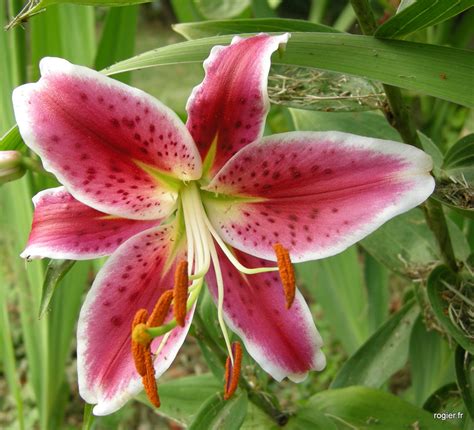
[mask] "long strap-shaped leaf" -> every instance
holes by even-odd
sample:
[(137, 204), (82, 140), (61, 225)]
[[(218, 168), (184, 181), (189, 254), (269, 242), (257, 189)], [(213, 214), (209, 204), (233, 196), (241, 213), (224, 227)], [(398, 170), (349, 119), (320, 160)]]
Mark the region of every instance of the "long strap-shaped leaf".
[(461, 13), (463, 11), (474, 6), (474, 0), (440, 0), (436, 1), (430, 0), (418, 0), (398, 13), (379, 27), (375, 33), (375, 37), (388, 38), (396, 38), (405, 36), (413, 32), (435, 25)]
[[(372, 37), (343, 34), (311, 33), (293, 33), (284, 53), (274, 54), (273, 64), (288, 64), (330, 70), (380, 81), (384, 83), (424, 93), (470, 107), (474, 105), (473, 94), (465, 89), (474, 74), (474, 55), (469, 51), (441, 46), (394, 40), (379, 40)], [(218, 36), (184, 42), (149, 51), (118, 63), (103, 71), (109, 75), (144, 68), (170, 64), (202, 62), (209, 54), (210, 49), (215, 45), (229, 44), (232, 36)]]

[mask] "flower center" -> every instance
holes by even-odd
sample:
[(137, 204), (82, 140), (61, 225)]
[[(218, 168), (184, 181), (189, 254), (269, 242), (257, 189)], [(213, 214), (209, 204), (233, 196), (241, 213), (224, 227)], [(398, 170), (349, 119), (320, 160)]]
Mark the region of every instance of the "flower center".
[[(295, 288), (294, 272), (288, 251), (280, 243), (274, 245), (278, 266), (267, 267), (249, 268), (241, 264), (216, 231), (209, 220), (203, 206), (197, 181), (192, 181), (184, 185), (180, 192), (180, 202), (185, 225), (187, 244), (187, 261), (178, 262), (175, 277), (175, 284), (173, 306), (175, 319), (166, 324), (155, 327), (149, 325), (148, 332), (152, 337), (157, 337), (167, 333), (177, 325), (184, 326), (185, 315), (196, 301), (206, 275), (212, 262), (215, 274), (217, 287), (217, 298), (218, 320), (232, 363), (233, 359), (232, 349), (223, 316), (224, 286), (223, 278), (215, 243), (216, 243), (236, 269), (242, 273), (249, 275), (267, 272), (279, 271), (285, 294), (288, 308), (290, 308), (294, 298)], [(189, 279), (193, 283), (188, 287)], [(162, 343), (166, 343), (166, 337)]]

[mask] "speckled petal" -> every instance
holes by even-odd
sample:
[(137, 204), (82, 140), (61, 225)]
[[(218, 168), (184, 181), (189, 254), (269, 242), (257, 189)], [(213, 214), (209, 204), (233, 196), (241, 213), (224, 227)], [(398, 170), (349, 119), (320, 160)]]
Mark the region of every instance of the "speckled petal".
[(265, 120), (269, 107), (267, 91), (267, 82), (272, 53), (288, 41), (289, 34), (274, 36), (262, 34), (245, 39), (236, 36), (229, 46), (215, 46), (204, 64), (206, 74), (202, 83), (194, 89), (187, 103), (188, 118), (187, 125), (198, 147), (203, 159), (210, 153), (211, 145), (215, 141), (215, 156), (210, 167), (211, 176), (231, 157), (239, 150), (262, 135)]
[[(131, 324), (137, 310), (144, 308), (151, 312), (157, 300), (164, 291), (173, 287), (173, 279), (176, 259), (183, 258), (185, 253), (185, 242), (174, 224), (157, 227), (139, 233), (119, 247), (100, 271), (86, 298), (80, 314), (77, 336), (78, 370), (79, 390), (83, 399), (89, 403), (95, 404), (94, 415), (106, 415), (114, 412), (142, 390), (141, 380), (135, 368), (131, 353)], [(185, 327), (175, 328), (155, 361), (156, 378), (170, 366), (183, 342), (192, 319), (193, 309), (187, 316)], [(152, 351), (156, 351), (162, 339), (160, 336), (152, 342)], [(171, 310), (166, 321), (172, 318)]]
[[(273, 272), (247, 276), (236, 270), (220, 249), (217, 249), (224, 282), (224, 313), (226, 321), (231, 329), (241, 337), (248, 352), (263, 369), (279, 381), (286, 377), (296, 382), (304, 380), (309, 370), (322, 370), (326, 365), (325, 357), (321, 349), (323, 342), (315, 326), (309, 308), (298, 290), (292, 307), (287, 310), (285, 296), (278, 273)], [(235, 254), (241, 263), (249, 267), (262, 267), (270, 265), (270, 261), (260, 260), (236, 250)], [(217, 296), (217, 288), (215, 276), (212, 270), (205, 278), (215, 300)]]
[(46, 169), (52, 172), (76, 199), (102, 212), (133, 219), (151, 219), (165, 217), (175, 206), (176, 194), (172, 180), (191, 180), (201, 177), (201, 160), (192, 138), (184, 125), (173, 112), (154, 98), (139, 90), (128, 86), (85, 67), (77, 66), (58, 58), (44, 58), (40, 64), (42, 78), (36, 83), (20, 86), (13, 92), (13, 103), (16, 117), (21, 134), (27, 145), (40, 156)]
[[(428, 198), (434, 188), (434, 181), (429, 172), (432, 167), (431, 157), (415, 147), (395, 142), (357, 136), (338, 132), (294, 132), (267, 137), (244, 148), (223, 167), (206, 189), (211, 192), (205, 202), (207, 212), (212, 223), (226, 241), (234, 247), (261, 258), (275, 260), (273, 244), (278, 242), (288, 249), (293, 261), (306, 261), (330, 256), (342, 251), (367, 235), (391, 218), (416, 206)], [(227, 198), (217, 198), (221, 193)]]
[(114, 217), (95, 210), (79, 202), (63, 187), (59, 187), (42, 191), (33, 198), (35, 209), (32, 226), (27, 245), (21, 256), (25, 258), (46, 258), (82, 260), (96, 258), (109, 255), (122, 243), (136, 234), (158, 224), (160, 220), (143, 221)]

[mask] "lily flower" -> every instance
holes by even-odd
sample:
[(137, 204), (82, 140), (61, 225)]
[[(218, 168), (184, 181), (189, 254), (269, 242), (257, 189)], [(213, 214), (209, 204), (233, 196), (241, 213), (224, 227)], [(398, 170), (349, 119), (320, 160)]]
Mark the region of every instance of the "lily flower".
[[(229, 343), (226, 326), (239, 336), (249, 354), (276, 380), (302, 381), (309, 371), (325, 368), (322, 341), (301, 293), (295, 288), (292, 264), (335, 255), (375, 230), (387, 220), (422, 203), (433, 192), (432, 161), (422, 150), (399, 143), (336, 132), (292, 132), (262, 137), (268, 107), (267, 82), (272, 53), (287, 42), (289, 35), (270, 36), (263, 34), (247, 38), (235, 37), (229, 46), (215, 46), (204, 63), (205, 79), (193, 91), (187, 103), (188, 120), (185, 126), (174, 112), (149, 95), (94, 71), (57, 58), (45, 58), (40, 62), (41, 78), (37, 83), (23, 85), (14, 91), (13, 100), (18, 126), (26, 144), (41, 157), (45, 169), (53, 173), (63, 186), (42, 191), (34, 198), (35, 210), (31, 233), (23, 257), (81, 260), (111, 255), (97, 276), (81, 309), (77, 335), (79, 394), (94, 406), (95, 415), (112, 414), (143, 388), (131, 354), (131, 326), (142, 328), (133, 335), (153, 352), (154, 377), (159, 377), (171, 364), (187, 334), (204, 279), (217, 305), (219, 323), (229, 349), (226, 396), (238, 377), (236, 352), (240, 347)], [(177, 283), (181, 289), (172, 296), (177, 305), (162, 315), (159, 324), (145, 324), (159, 298), (166, 298)]]

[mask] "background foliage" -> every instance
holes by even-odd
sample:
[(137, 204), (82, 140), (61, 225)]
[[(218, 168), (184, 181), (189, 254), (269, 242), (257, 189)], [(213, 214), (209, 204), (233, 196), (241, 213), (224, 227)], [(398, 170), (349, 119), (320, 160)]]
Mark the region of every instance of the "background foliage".
[[(400, 141), (424, 148), (434, 159), (437, 190), (426, 204), (388, 222), (361, 243), (334, 257), (297, 266), (300, 284), (326, 343), (327, 367), (322, 373), (313, 373), (303, 384), (275, 383), (246, 356), (243, 385), (231, 401), (222, 401), (222, 342), (215, 325), (215, 309), (208, 295), (201, 298), (198, 315), (184, 348), (159, 385), (162, 407), (154, 412), (141, 397), (110, 417), (94, 418), (78, 396), (75, 369), (75, 325), (83, 298), (102, 262), (35, 261), (25, 264), (18, 256), (25, 243), (31, 223), (33, 194), (56, 184), (54, 179), (30, 170), (22, 179), (0, 187), (0, 428), (53, 429), (178, 428), (176, 424), (193, 429), (227, 428), (270, 429), (286, 423), (287, 429), (472, 429), (474, 416), (474, 291), (472, 278), (474, 149), (473, 89), (474, 61), (471, 50), (474, 21), (473, 0), (379, 0), (365, 1), (291, 0), (158, 0), (144, 4), (145, 0), (32, 0), (25, 6), (21, 0), (0, 1), (0, 17), (10, 30), (0, 32), (0, 135), (0, 150), (15, 149), (28, 153), (14, 124), (10, 99), (13, 87), (38, 79), (38, 60), (53, 54), (97, 69), (151, 93), (185, 118), (184, 106), (191, 89), (203, 79), (202, 63), (213, 45), (229, 43), (232, 34), (289, 31), (293, 34), (285, 52), (275, 54), (268, 85), (272, 103), (266, 133), (294, 130), (336, 130)], [(436, 411), (461, 413), (449, 421), (433, 418)]]

